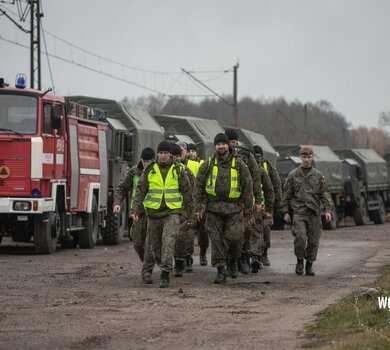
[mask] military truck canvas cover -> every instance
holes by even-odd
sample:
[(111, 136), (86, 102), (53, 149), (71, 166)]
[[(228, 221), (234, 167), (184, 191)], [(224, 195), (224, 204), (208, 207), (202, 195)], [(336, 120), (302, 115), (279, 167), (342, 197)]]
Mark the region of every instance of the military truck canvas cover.
[[(321, 171), (325, 178), (327, 182), (330, 192), (338, 192), (343, 191), (342, 168), (342, 164), (340, 158), (327, 146), (308, 145), (313, 149), (314, 155), (314, 166)], [(299, 156), (299, 151), (302, 145), (275, 145), (274, 148), (279, 153), (279, 157), (282, 158), (293, 155), (294, 156)]]
[(165, 130), (165, 135), (167, 139), (171, 135), (188, 135), (194, 142), (198, 148), (200, 158), (205, 159), (213, 154), (214, 150), (214, 136), (219, 133), (224, 133), (224, 129), (219, 124), (216, 120), (205, 119), (186, 116), (162, 115), (156, 115), (154, 116), (157, 121)]
[(102, 99), (98, 98), (83, 96), (69, 96), (68, 98), (72, 101), (82, 104), (103, 109), (103, 110), (107, 111), (109, 117), (113, 119), (118, 119), (134, 136), (134, 161), (137, 163), (140, 159), (140, 154), (143, 148), (148, 147), (152, 147), (155, 151), (158, 145), (164, 138), (164, 133), (160, 126), (148, 113), (143, 107), (115, 101), (115, 100)]
[(251, 147), (252, 148), (256, 145), (260, 146), (263, 150), (264, 158), (268, 160), (275, 168), (276, 165), (277, 153), (269, 142), (264, 135), (249, 130), (243, 129), (237, 129), (238, 134), (239, 138), (239, 141)]
[(335, 151), (342, 159), (351, 158), (357, 161), (360, 165), (362, 169), (363, 175), (363, 181), (367, 186), (368, 190), (372, 190), (385, 189), (387, 185), (387, 166), (386, 161), (382, 158), (372, 149), (351, 149), (349, 150), (339, 150)]

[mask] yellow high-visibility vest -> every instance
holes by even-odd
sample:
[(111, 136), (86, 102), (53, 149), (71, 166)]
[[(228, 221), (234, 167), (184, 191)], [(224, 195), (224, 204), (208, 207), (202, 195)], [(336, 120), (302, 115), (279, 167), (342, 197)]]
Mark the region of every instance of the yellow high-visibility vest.
[[(235, 155), (232, 159), (231, 168), (230, 185), (229, 198), (239, 198), (241, 195), (241, 191), (239, 187), (238, 180), (238, 173), (236, 167), (235, 168), (236, 162), (236, 158)], [(216, 196), (215, 188), (218, 171), (218, 165), (217, 160), (218, 159), (214, 158), (214, 163), (212, 167), (212, 171), (207, 181), (205, 189), (207, 193), (211, 195)], [(209, 166), (211, 161), (211, 156), (208, 160)]]
[[(265, 198), (263, 188), (263, 184), (261, 185), (262, 189), (262, 207), (264, 207), (265, 203)], [(262, 161), (264, 162), (262, 163), (263, 167), (268, 174), (268, 165), (266, 161)]]
[(190, 160), (188, 160), (187, 163), (188, 170), (189, 168), (195, 177), (196, 177), (198, 173), (200, 167), (200, 163), (196, 161)]
[(133, 206), (133, 202), (135, 198), (136, 194), (136, 190), (139, 182), (140, 177), (138, 175), (134, 175), (133, 180), (133, 184), (132, 195), (131, 199), (130, 208), (134, 207)]
[[(149, 185), (149, 189), (147, 194), (143, 203), (145, 208), (154, 209), (159, 209), (161, 205), (163, 196), (166, 204), (169, 209), (178, 209), (182, 208), (183, 202), (183, 198), (181, 193), (179, 190), (179, 174), (177, 174), (176, 168), (175, 164), (172, 164), (167, 174), (164, 183), (162, 176), (159, 166), (155, 163), (153, 166), (153, 170), (149, 172), (148, 177)], [(180, 165), (180, 170), (183, 170), (183, 165)]]

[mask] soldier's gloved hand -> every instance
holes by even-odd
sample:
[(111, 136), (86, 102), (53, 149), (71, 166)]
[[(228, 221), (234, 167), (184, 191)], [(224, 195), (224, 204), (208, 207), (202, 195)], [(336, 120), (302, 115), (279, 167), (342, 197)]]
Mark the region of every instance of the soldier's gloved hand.
[(139, 218), (138, 214), (134, 213), (133, 214), (132, 212), (131, 217), (134, 222), (137, 222)]
[(331, 213), (327, 212), (326, 214), (325, 212), (325, 217), (327, 222), (330, 222), (332, 220), (332, 216)]
[(119, 214), (121, 210), (121, 206), (119, 205), (114, 205), (113, 209), (113, 213), (115, 214)]
[(286, 213), (284, 216), (284, 221), (287, 221), (285, 222), (290, 223), (291, 222), (291, 218), (289, 214), (290, 213)]
[(267, 219), (271, 219), (273, 217), (272, 213), (268, 212), (265, 213), (265, 218)]
[(202, 220), (203, 216), (203, 211), (199, 211), (201, 212), (196, 212), (196, 216), (198, 221)]

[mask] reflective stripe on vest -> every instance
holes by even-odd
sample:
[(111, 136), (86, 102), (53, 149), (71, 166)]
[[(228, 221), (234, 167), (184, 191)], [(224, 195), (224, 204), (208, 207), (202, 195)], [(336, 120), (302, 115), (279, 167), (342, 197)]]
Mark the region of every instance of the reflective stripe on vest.
[(188, 160), (187, 163), (187, 168), (190, 169), (194, 176), (196, 177), (198, 173), (200, 167), (200, 163), (192, 160)]
[[(231, 170), (230, 183), (230, 187), (229, 198), (239, 198), (241, 195), (241, 193), (238, 182), (238, 174), (237, 170), (235, 166), (236, 164), (236, 157), (232, 157)], [(205, 189), (207, 193), (211, 195), (216, 196), (215, 188), (216, 184), (217, 174), (218, 176), (218, 165), (217, 160), (218, 159), (214, 158), (214, 163), (212, 168), (212, 172), (207, 180)], [(211, 156), (208, 160), (210, 167)]]
[[(263, 188), (263, 184), (261, 184), (262, 192), (262, 207), (264, 207), (265, 203), (265, 198)], [(266, 172), (268, 173), (268, 166), (266, 161), (263, 161), (262, 165)]]
[(138, 175), (134, 175), (133, 180), (133, 184), (132, 195), (131, 199), (130, 208), (134, 207), (133, 206), (133, 202), (135, 198), (136, 194), (136, 190), (139, 182), (140, 177)]
[[(161, 205), (163, 196), (166, 204), (169, 209), (178, 209), (182, 208), (183, 201), (182, 196), (179, 190), (179, 174), (177, 174), (175, 164), (172, 164), (166, 176), (164, 184), (161, 172), (159, 166), (155, 163), (153, 166), (153, 170), (148, 173), (149, 189), (147, 194), (143, 203), (145, 208), (155, 209), (159, 209)], [(184, 166), (180, 165), (181, 171)]]

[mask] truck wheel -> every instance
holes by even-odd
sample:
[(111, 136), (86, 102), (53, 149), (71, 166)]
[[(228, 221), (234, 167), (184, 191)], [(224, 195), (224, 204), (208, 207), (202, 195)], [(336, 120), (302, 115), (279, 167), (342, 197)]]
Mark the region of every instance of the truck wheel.
[(121, 207), (121, 211), (119, 215), (115, 215), (112, 211), (112, 206), (110, 206), (108, 214), (106, 220), (106, 227), (102, 229), (102, 240), (103, 244), (111, 244), (113, 245), (120, 244), (122, 241), (126, 225), (127, 215), (127, 210), (126, 201), (123, 201)]
[(379, 195), (378, 199), (379, 209), (375, 210), (371, 212), (371, 217), (372, 221), (376, 224), (383, 224), (385, 223), (386, 215), (386, 211), (382, 197)]
[(87, 213), (82, 219), (82, 224), (85, 229), (78, 234), (78, 239), (79, 247), (83, 249), (89, 249), (93, 248), (96, 244), (97, 239), (98, 235), (98, 223), (99, 225), (98, 218), (98, 212), (97, 201), (95, 196), (93, 196), (92, 203), (92, 209), (91, 213)]
[(35, 249), (37, 254), (50, 254), (55, 252), (58, 238), (60, 232), (55, 228), (60, 226), (56, 224), (56, 213), (50, 212), (46, 221), (43, 215), (37, 215), (34, 220), (34, 241)]
[(362, 225), (366, 225), (369, 221), (368, 213), (367, 208), (366, 201), (364, 197), (361, 197), (359, 202), (357, 205), (357, 206), (354, 211), (354, 218), (355, 224), (359, 226)]

